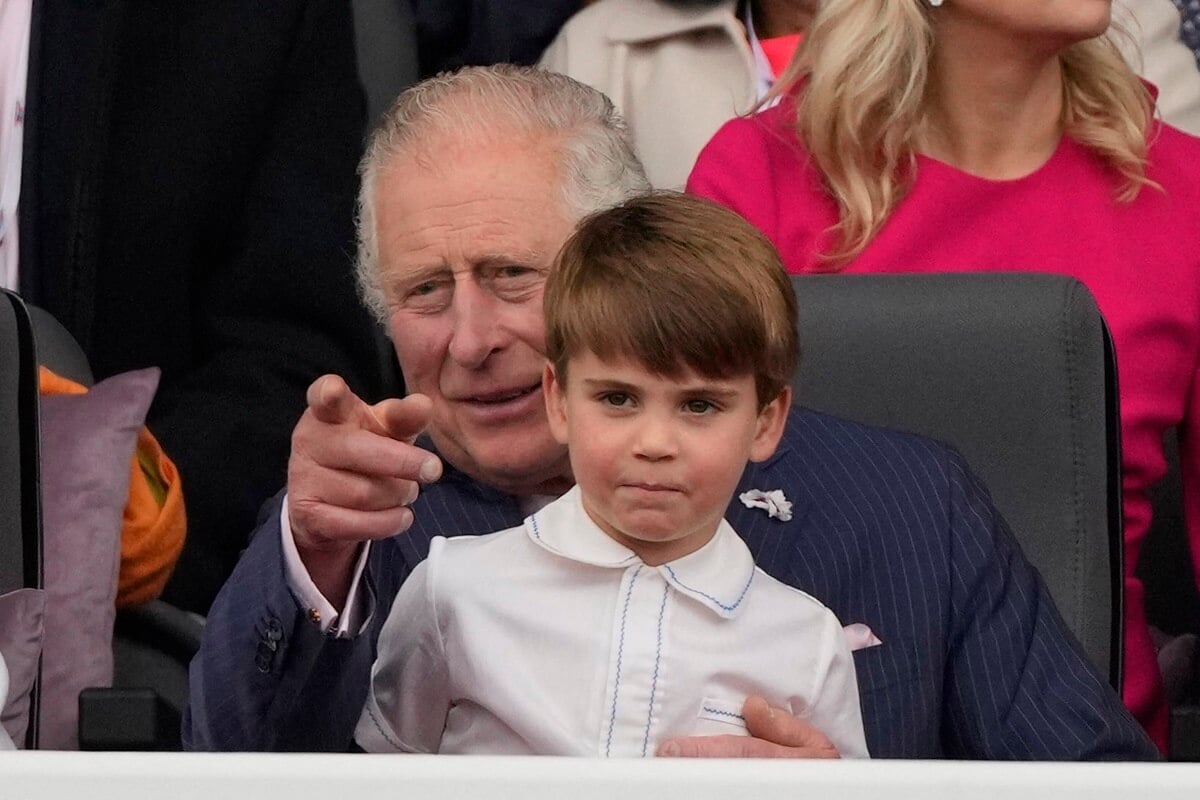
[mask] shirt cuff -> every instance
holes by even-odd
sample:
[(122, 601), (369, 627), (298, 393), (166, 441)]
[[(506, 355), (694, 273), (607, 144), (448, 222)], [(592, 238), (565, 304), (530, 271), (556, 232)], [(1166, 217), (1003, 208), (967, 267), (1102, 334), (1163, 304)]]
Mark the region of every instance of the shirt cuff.
[(280, 522), (285, 578), (287, 586), (310, 621), (318, 626), (323, 633), (331, 634), (338, 638), (351, 638), (359, 633), (369, 620), (373, 610), (374, 598), (364, 591), (364, 576), (371, 543), (366, 541), (361, 548), (347, 597), (345, 608), (340, 614), (315, 585), (299, 554), (290, 525), (288, 510), (288, 498), (285, 494), (281, 507)]

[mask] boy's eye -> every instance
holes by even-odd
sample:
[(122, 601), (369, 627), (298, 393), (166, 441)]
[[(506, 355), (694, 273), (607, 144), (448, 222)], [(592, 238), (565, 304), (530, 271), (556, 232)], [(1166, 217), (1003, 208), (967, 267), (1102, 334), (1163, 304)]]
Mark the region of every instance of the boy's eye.
[(615, 407), (623, 407), (631, 404), (631, 399), (628, 394), (621, 392), (606, 392), (600, 398), (602, 403)]
[(708, 400), (698, 399), (694, 399), (685, 402), (685, 409), (690, 413), (699, 415), (709, 413), (717, 409), (715, 404)]

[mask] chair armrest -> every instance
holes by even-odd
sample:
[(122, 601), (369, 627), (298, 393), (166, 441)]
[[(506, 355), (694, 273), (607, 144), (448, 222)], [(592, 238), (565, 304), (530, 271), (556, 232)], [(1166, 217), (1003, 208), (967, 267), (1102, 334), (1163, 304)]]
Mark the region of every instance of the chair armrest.
[(1200, 762), (1200, 705), (1187, 705), (1179, 706), (1171, 710), (1170, 750), (1169, 757), (1171, 761)]
[(199, 649), (205, 623), (204, 618), (191, 612), (185, 611), (160, 600), (155, 600), (148, 603), (119, 610), (116, 618), (115, 633), (117, 637), (150, 645), (186, 665)]
[(78, 737), (80, 750), (103, 751), (152, 751), (181, 749), (181, 721), (179, 713), (170, 707), (151, 689), (107, 688), (87, 688), (79, 694), (79, 720)]

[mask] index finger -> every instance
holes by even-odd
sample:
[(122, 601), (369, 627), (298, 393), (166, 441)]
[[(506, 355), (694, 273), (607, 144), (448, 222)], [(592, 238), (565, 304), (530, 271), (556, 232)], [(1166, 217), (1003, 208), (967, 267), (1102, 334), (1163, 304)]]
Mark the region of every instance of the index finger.
[(330, 424), (338, 424), (349, 421), (353, 416), (354, 408), (359, 404), (365, 405), (350, 389), (344, 380), (338, 375), (328, 374), (320, 377), (311, 384), (306, 393), (306, 402), (316, 418), (322, 422)]
[(750, 736), (787, 747), (829, 751), (833, 758), (837, 756), (836, 749), (830, 740), (816, 727), (784, 710), (771, 707), (765, 699), (759, 696), (752, 696), (745, 701), (743, 708), (743, 716)]

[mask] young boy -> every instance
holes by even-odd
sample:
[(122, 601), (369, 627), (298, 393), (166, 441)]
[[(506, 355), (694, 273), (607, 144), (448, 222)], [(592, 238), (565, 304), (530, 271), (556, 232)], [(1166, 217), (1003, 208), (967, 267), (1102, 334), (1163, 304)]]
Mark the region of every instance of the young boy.
[[(568, 447), (576, 487), (527, 518), (523, 526), (480, 537), (439, 538), (401, 589), (380, 637), (370, 694), (356, 730), (356, 741), (367, 751), (628, 756), (654, 755), (658, 741), (677, 736), (746, 732), (741, 707), (751, 694), (807, 719), (828, 736), (843, 756), (867, 756), (849, 644), (838, 621), (821, 603), (756, 569), (749, 550), (722, 517), (748, 461), (769, 459), (780, 439), (791, 401), (789, 382), (798, 358), (792, 288), (770, 243), (735, 214), (685, 195), (656, 193), (587, 218), (565, 245), (544, 289), (548, 364), (542, 381), (552, 433)], [(740, 497), (786, 519), (791, 510), (782, 491)]]

